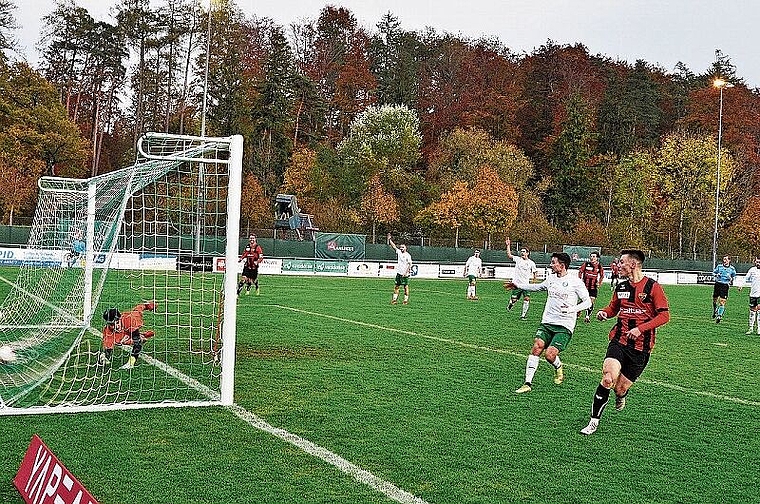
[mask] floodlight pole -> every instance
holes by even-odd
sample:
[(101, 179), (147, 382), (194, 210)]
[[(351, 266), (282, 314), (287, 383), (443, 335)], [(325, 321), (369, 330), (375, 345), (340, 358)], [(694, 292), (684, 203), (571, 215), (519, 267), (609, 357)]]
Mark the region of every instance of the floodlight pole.
[(212, 14), (213, 0), (209, 4), (207, 27), (207, 33), (204, 78), (204, 82), (202, 106), (201, 129), (200, 136), (205, 136), (206, 125), (207, 103), (208, 79), (209, 70), (210, 50), (211, 29), (212, 19)]
[(723, 89), (732, 85), (725, 80), (717, 77), (713, 82), (713, 86), (719, 88), (719, 117), (718, 140), (717, 158), (716, 179), (716, 193), (715, 202), (714, 225), (712, 252), (713, 271), (717, 264), (718, 221), (719, 213), (720, 182), (721, 176), (721, 154), (722, 130)]

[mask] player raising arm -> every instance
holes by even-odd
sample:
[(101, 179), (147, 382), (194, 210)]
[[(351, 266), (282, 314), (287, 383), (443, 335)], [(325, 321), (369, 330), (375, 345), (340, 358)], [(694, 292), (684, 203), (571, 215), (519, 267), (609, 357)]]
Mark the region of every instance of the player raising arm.
[(589, 424), (580, 431), (585, 435), (591, 435), (597, 430), (600, 418), (609, 399), (610, 391), (614, 388), (616, 398), (615, 409), (620, 412), (625, 406), (626, 395), (631, 386), (641, 374), (646, 366), (655, 343), (655, 330), (669, 321), (670, 317), (668, 301), (660, 284), (642, 274), (642, 266), (645, 257), (642, 251), (633, 249), (621, 250), (620, 273), (629, 280), (618, 283), (608, 306), (598, 312), (597, 317), (601, 322), (617, 315), (617, 322), (610, 331), (608, 348), (603, 364), (601, 381), (594, 394)]
[(393, 248), (397, 255), (397, 261), (394, 291), (391, 303), (395, 305), (398, 301), (399, 289), (403, 285), (404, 291), (404, 296), (403, 305), (408, 304), (409, 298), (409, 279), (412, 269), (412, 260), (411, 256), (407, 251), (406, 245), (402, 244), (397, 247), (393, 241), (390, 232), (387, 236), (388, 244)]

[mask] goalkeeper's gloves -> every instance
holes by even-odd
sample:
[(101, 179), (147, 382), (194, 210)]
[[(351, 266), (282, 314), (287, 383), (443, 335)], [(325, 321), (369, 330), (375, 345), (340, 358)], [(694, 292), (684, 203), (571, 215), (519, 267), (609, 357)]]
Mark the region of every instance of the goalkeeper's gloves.
[(150, 330), (146, 331), (142, 334), (143, 339), (148, 339), (154, 336), (154, 331)]
[(156, 305), (155, 301), (149, 301), (144, 303), (144, 307), (146, 310), (153, 311), (156, 309)]

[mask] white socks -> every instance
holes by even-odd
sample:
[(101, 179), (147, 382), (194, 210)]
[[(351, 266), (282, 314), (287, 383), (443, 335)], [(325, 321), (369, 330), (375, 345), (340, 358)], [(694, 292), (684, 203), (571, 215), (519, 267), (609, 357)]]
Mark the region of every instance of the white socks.
[(532, 383), (533, 378), (537, 369), (539, 362), (539, 356), (529, 355), (527, 361), (525, 375), (525, 383)]

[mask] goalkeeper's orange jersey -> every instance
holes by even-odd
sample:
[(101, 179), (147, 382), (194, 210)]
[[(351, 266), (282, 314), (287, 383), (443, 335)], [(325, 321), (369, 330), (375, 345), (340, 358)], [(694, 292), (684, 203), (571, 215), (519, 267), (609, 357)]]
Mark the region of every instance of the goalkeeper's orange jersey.
[[(117, 324), (113, 325), (106, 325), (103, 329), (103, 344), (105, 348), (113, 348), (114, 344), (124, 345), (128, 345), (132, 344), (132, 333), (139, 330), (144, 324), (143, 317), (143, 312), (145, 309), (152, 310), (155, 306), (153, 302), (137, 304), (131, 311), (123, 313)], [(145, 340), (153, 336), (153, 331), (147, 331), (139, 335)]]

